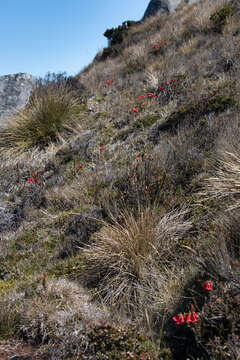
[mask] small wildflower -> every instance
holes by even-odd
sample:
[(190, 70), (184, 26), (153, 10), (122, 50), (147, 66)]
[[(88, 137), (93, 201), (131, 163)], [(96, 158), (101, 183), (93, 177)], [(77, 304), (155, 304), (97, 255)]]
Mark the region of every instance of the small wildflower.
[(164, 87), (160, 87), (159, 90), (159, 91), (163, 91), (165, 88)]
[(204, 287), (205, 289), (210, 291), (213, 290), (213, 283), (211, 281), (207, 281), (204, 283)]
[(139, 110), (135, 108), (132, 108), (131, 112), (132, 111), (134, 113), (139, 113)]
[(82, 164), (78, 164), (77, 167), (77, 169), (81, 169), (82, 168)]
[(152, 93), (148, 93), (148, 97), (151, 98), (153, 98), (154, 95)]
[(99, 149), (99, 151), (103, 151), (104, 150), (104, 146), (100, 146)]
[(173, 83), (175, 81), (172, 79), (171, 78), (170, 83)]
[(168, 81), (166, 81), (165, 84), (168, 85), (171, 83)]
[(27, 182), (30, 183), (34, 183), (35, 182), (34, 178), (28, 178)]

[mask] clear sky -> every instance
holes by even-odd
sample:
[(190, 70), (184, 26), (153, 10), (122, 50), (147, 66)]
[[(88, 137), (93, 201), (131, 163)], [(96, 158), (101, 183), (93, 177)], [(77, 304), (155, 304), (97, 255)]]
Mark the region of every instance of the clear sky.
[(0, 76), (20, 72), (26, 72), (36, 76), (43, 76), (48, 72), (66, 72), (70, 75), (74, 75), (91, 62), (98, 50), (107, 45), (107, 39), (102, 35), (107, 28), (115, 27), (127, 20), (140, 20), (150, 0), (34, 0), (1, 0), (0, 5)]

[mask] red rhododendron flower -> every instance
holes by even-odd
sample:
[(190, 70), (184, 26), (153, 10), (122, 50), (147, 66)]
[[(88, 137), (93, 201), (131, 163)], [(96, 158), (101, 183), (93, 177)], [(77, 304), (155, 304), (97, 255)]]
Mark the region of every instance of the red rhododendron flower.
[(192, 315), (192, 322), (195, 323), (196, 323), (199, 317), (197, 313), (193, 312)]
[(135, 113), (139, 113), (139, 110), (135, 108), (134, 107), (131, 111)]
[(167, 81), (164, 83), (167, 85), (171, 84)]
[(159, 91), (163, 91), (165, 88), (164, 87), (160, 87), (159, 90)]
[(104, 146), (100, 146), (102, 147), (99, 147), (99, 151), (103, 151), (104, 150)]
[(145, 96), (140, 96), (142, 95), (138, 96), (138, 99), (143, 99), (144, 97)]
[(172, 79), (169, 81), (172, 83), (175, 81)]
[(205, 289), (210, 291), (213, 290), (213, 283), (210, 281), (206, 281), (204, 284)]
[(150, 98), (152, 98), (154, 95), (151, 93), (149, 93), (148, 96)]
[(79, 163), (77, 166), (78, 169), (81, 169), (82, 167), (81, 163), (80, 165)]
[(30, 183), (34, 183), (35, 182), (34, 178), (28, 178), (27, 182)]

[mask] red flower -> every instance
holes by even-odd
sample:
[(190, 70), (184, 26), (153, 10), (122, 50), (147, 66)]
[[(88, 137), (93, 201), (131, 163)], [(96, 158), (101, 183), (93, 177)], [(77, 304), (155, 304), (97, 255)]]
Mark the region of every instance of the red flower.
[(163, 91), (165, 88), (164, 87), (160, 87), (159, 90), (159, 91)]
[(206, 281), (204, 284), (205, 289), (210, 291), (213, 290), (213, 283), (210, 281)]
[(173, 83), (175, 81), (172, 79), (171, 78), (170, 83)]
[(143, 99), (144, 97), (145, 96), (140, 96), (142, 95), (138, 96), (138, 99)]
[(100, 146), (102, 147), (99, 147), (99, 151), (103, 151), (104, 150), (104, 146)]
[(197, 313), (193, 312), (192, 315), (192, 322), (195, 323), (196, 323), (199, 317)]
[(171, 84), (167, 81), (164, 83), (167, 85)]
[(132, 108), (131, 112), (132, 111), (134, 113), (139, 113), (139, 110), (135, 108)]
[(79, 163), (77, 166), (78, 169), (81, 169), (82, 167), (81, 163), (80, 165)]
[(180, 325), (184, 323), (185, 323), (184, 316), (181, 314), (176, 315), (178, 316), (173, 317), (173, 319), (176, 323), (176, 324)]
[(153, 98), (154, 95), (151, 93), (149, 93), (148, 96), (149, 98)]
[(110, 87), (111, 83), (111, 80), (107, 80), (107, 83)]
[(188, 323), (192, 322), (191, 315), (191, 313), (188, 313), (184, 314), (184, 319), (186, 323)]
[(30, 183), (34, 183), (35, 182), (34, 178), (28, 178), (27, 182)]

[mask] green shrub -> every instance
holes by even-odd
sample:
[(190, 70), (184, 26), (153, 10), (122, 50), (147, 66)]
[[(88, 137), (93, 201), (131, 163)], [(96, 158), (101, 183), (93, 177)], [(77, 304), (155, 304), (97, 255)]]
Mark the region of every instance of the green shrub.
[(110, 45), (114, 45), (122, 43), (123, 40), (127, 33), (128, 29), (136, 23), (135, 21), (126, 21), (124, 22), (116, 28), (107, 29), (104, 34), (105, 38), (106, 36), (110, 43)]
[(210, 16), (210, 20), (213, 22), (214, 26), (213, 28), (215, 32), (222, 33), (223, 29), (223, 28), (227, 23), (227, 21), (228, 17), (233, 16), (233, 9), (228, 5), (227, 5), (215, 13)]
[(9, 121), (2, 131), (0, 139), (0, 150), (4, 151), (9, 150), (18, 153), (24, 152), (30, 149), (37, 148), (44, 148), (52, 142), (56, 142), (63, 133), (72, 133), (79, 120), (77, 120), (77, 116), (81, 110), (79, 110), (79, 100), (74, 93), (71, 88), (67, 83), (66, 79), (56, 76), (51, 77), (47, 75), (46, 79), (39, 79), (27, 106)]

